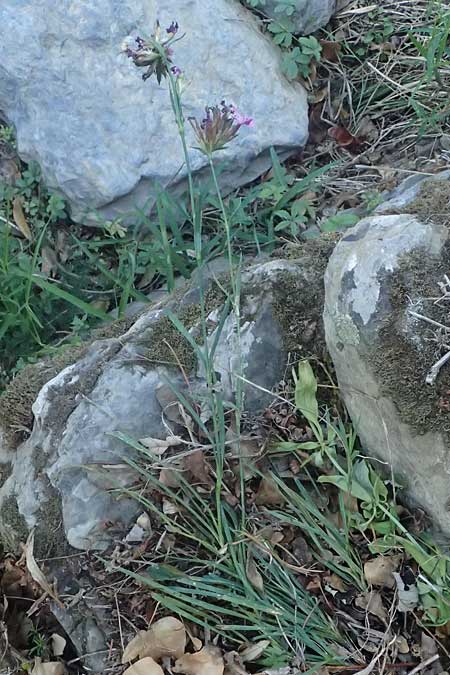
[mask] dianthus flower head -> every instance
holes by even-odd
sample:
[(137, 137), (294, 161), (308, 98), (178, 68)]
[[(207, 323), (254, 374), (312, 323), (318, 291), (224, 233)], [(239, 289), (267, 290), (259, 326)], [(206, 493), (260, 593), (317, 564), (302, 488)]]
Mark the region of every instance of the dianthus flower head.
[(177, 22), (172, 22), (170, 26), (166, 29), (165, 34), (162, 33), (159, 21), (157, 21), (154, 32), (149, 38), (137, 37), (134, 45), (124, 43), (122, 50), (128, 57), (132, 59), (135, 66), (147, 68), (142, 77), (145, 81), (154, 74), (159, 84), (163, 78), (169, 77), (169, 71), (178, 76), (182, 71), (176, 66), (172, 66), (172, 61), (173, 51), (171, 47), (174, 41), (181, 39), (176, 37), (179, 27)]
[(213, 153), (226, 148), (229, 142), (236, 138), (242, 126), (253, 126), (254, 122), (252, 118), (242, 115), (233, 104), (228, 105), (223, 100), (220, 105), (211, 106), (205, 107), (205, 117), (199, 122), (194, 116), (188, 119), (194, 131), (198, 144), (197, 148), (206, 155), (209, 156)]

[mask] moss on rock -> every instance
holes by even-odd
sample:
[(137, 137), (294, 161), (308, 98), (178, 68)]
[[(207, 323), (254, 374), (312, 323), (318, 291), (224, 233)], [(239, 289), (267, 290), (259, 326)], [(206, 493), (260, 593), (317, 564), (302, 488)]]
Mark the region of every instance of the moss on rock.
[(26, 542), (29, 532), (28, 528), (24, 519), (19, 510), (16, 499), (12, 494), (4, 499), (0, 507), (0, 543), (5, 550), (15, 552), (19, 550), (20, 543)]
[(441, 295), (438, 284), (450, 270), (450, 242), (448, 242), (439, 256), (430, 256), (426, 251), (417, 251), (403, 257), (396, 271), (383, 280), (383, 285), (390, 289), (388, 299), (390, 306), (378, 331), (377, 347), (371, 353), (372, 364), (383, 394), (393, 400), (396, 405), (400, 419), (421, 435), (429, 431), (444, 433), (450, 441), (450, 369), (448, 364), (443, 367), (433, 385), (426, 384), (426, 377), (432, 366), (448, 349), (439, 345), (439, 340), (444, 336), (439, 329), (422, 320), (413, 318), (407, 310), (412, 310), (444, 325), (450, 326), (450, 312), (446, 303), (436, 304), (433, 300)]
[(274, 315), (281, 328), (285, 352), (302, 357), (315, 356), (321, 359), (325, 359), (327, 353), (324, 334), (323, 317), (324, 300), (325, 296), (324, 277), (326, 267), (337, 240), (336, 236), (323, 236), (316, 239), (305, 241), (295, 247), (291, 246), (287, 249), (285, 257), (294, 261), (299, 268), (298, 272), (292, 272), (287, 271), (280, 274), (274, 290)]
[(118, 319), (93, 331), (87, 341), (79, 345), (73, 346), (66, 346), (54, 354), (46, 357), (35, 364), (31, 364), (22, 369), (18, 374), (7, 386), (4, 392), (0, 396), (0, 427), (3, 431), (7, 445), (13, 448), (18, 446), (30, 434), (33, 421), (32, 405), (42, 387), (64, 369), (82, 358), (92, 344), (98, 340), (115, 338), (123, 334), (132, 324), (135, 318)]

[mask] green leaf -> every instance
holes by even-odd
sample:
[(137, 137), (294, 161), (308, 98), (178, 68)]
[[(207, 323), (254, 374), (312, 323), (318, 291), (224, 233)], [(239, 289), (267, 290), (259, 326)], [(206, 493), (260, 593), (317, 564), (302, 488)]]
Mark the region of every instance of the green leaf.
[(339, 231), (343, 230), (356, 224), (360, 220), (360, 216), (352, 213), (342, 213), (329, 217), (325, 222), (320, 225), (321, 232), (327, 233)]
[[(36, 274), (34, 274), (30, 277), (32, 282), (55, 297), (66, 301), (76, 307), (80, 309), (89, 316), (93, 316), (108, 322), (112, 321), (112, 317), (100, 310), (94, 307), (61, 288), (55, 283), (49, 282)], [(16, 268), (15, 272), (20, 276), (24, 278), (28, 278), (27, 274)]]
[(317, 381), (309, 361), (304, 360), (299, 363), (297, 376), (294, 370), (295, 388), (295, 403), (296, 407), (304, 416), (308, 421), (317, 423), (319, 417), (318, 404), (316, 395), (317, 389)]

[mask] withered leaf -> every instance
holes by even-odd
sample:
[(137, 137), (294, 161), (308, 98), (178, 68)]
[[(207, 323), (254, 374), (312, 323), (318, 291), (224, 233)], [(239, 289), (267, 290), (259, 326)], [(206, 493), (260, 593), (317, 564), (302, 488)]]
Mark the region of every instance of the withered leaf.
[(395, 579), (393, 573), (397, 569), (399, 562), (398, 556), (383, 556), (381, 555), (364, 563), (364, 576), (369, 585), (391, 588), (395, 587)]
[(166, 656), (175, 658), (179, 658), (184, 652), (186, 644), (186, 631), (183, 623), (174, 617), (169, 616), (156, 621), (150, 629), (146, 631), (141, 631), (133, 638), (124, 651), (122, 659), (122, 663), (126, 663), (133, 660), (137, 657), (142, 659), (147, 656), (157, 661), (161, 658)]
[(258, 505), (279, 505), (285, 503), (286, 499), (281, 493), (273, 480), (266, 476), (261, 479), (255, 499), (255, 503)]
[(160, 665), (151, 657), (146, 657), (141, 659), (126, 669), (123, 675), (164, 675), (164, 672)]
[(24, 237), (30, 241), (32, 240), (32, 234), (29, 226), (23, 209), (22, 202), (20, 196), (16, 196), (13, 201), (13, 217), (15, 224)]
[(224, 661), (220, 650), (216, 647), (210, 645), (193, 654), (185, 654), (177, 660), (173, 669), (173, 673), (181, 673), (185, 675), (223, 675), (224, 669)]

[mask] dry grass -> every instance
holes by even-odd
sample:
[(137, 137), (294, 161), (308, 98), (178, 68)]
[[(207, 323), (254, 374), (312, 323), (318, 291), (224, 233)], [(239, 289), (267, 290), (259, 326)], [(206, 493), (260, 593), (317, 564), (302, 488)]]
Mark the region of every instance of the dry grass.
[[(450, 24), (450, 3), (430, 0), (400, 0), (375, 4), (365, 0), (351, 3), (338, 14), (326, 39), (340, 45), (337, 57), (322, 62), (313, 81), (309, 83), (312, 103), (315, 108), (315, 136), (295, 166), (300, 174), (307, 173), (313, 167), (333, 160), (339, 163), (323, 180), (325, 201), (344, 203), (339, 195), (352, 195), (355, 205), (362, 205), (373, 197), (373, 191), (389, 190), (409, 175), (415, 173), (433, 174), (447, 167), (450, 159), (449, 119), (450, 109), (450, 49), (441, 54), (438, 48), (439, 38), (445, 43)], [(363, 143), (355, 149), (340, 146), (326, 132), (336, 126), (345, 128)]]

